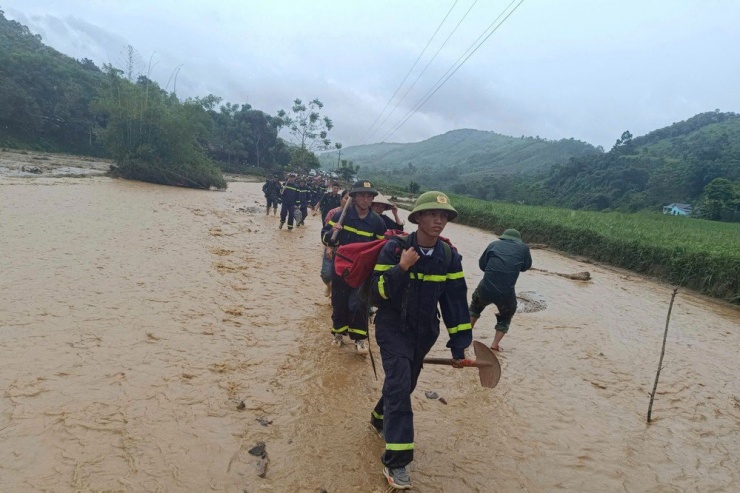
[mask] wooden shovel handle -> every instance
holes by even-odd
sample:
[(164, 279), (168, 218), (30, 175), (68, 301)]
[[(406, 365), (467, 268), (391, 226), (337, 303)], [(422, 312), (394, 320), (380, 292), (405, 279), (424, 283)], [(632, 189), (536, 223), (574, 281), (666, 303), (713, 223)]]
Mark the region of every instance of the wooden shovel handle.
[(451, 366), (455, 364), (460, 364), (465, 367), (488, 367), (493, 365), (488, 363), (478, 362), (474, 360), (466, 359), (461, 360), (457, 360), (449, 358), (425, 358), (423, 361), (424, 363), (429, 364), (446, 365)]
[[(348, 209), (353, 201), (352, 197), (349, 197), (343, 209), (339, 219), (338, 222), (339, 225), (343, 225), (343, 222)], [(331, 237), (331, 241), (334, 242), (339, 234), (339, 230), (334, 230)]]

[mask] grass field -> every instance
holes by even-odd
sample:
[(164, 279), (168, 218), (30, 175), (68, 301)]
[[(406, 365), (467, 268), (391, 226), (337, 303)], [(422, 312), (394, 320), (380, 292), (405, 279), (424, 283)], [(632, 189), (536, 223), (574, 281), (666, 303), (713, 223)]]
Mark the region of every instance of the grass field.
[(727, 223), (643, 213), (638, 214), (606, 213), (508, 204), (478, 200), (454, 195), (452, 201), (459, 214), (457, 222), (490, 230), (498, 234), (507, 228), (517, 228), (526, 243), (545, 243), (556, 249), (656, 277), (676, 285), (686, 287), (740, 305), (740, 224)]

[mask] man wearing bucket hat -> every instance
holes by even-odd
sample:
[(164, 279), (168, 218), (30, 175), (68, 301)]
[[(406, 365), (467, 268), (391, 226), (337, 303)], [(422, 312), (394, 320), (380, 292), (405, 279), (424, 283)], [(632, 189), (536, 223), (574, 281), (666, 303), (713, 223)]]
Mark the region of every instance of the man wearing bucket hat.
[(448, 220), (453, 220), (458, 214), (443, 192), (431, 191), (420, 195), (408, 218), (410, 222), (418, 225), (417, 231), (406, 237), (395, 237), (384, 246), (380, 253), (371, 278), (371, 299), (378, 308), (375, 318), (375, 329), (385, 375), (381, 398), (371, 413), (371, 424), (385, 438), (386, 446), (382, 456), (383, 472), (392, 488), (411, 489), (411, 482), (406, 467), (414, 459), (414, 431), (411, 395), (417, 383), (425, 355), (429, 352), (439, 336), (440, 312), (449, 336), (447, 346), (456, 360), (465, 359), (465, 349), (472, 343), (472, 333), (467, 304), (467, 288), (462, 268), (461, 257), (449, 243), (439, 238)]
[[(403, 231), (404, 223), (399, 217), (398, 208), (385, 197), (382, 194), (378, 193), (372, 201), (372, 210), (382, 218), (386, 225), (386, 230), (396, 230)], [(395, 221), (383, 213), (389, 210), (391, 210), (394, 216)]]
[(480, 316), (485, 307), (494, 303), (500, 312), (496, 314), (497, 322), (495, 326), (496, 331), (491, 349), (495, 351), (501, 351), (499, 343), (508, 331), (517, 307), (515, 287), (520, 272), (524, 272), (532, 267), (532, 260), (529, 248), (522, 240), (519, 232), (515, 229), (506, 229), (498, 240), (489, 244), (479, 259), (479, 267), (485, 274), (473, 294), (469, 310), (473, 327)]
[[(378, 193), (370, 181), (361, 180), (354, 183), (349, 192), (350, 200), (345, 208), (346, 212), (342, 219), (342, 211), (337, 211), (322, 229), (321, 236), (324, 245), (332, 247), (361, 242), (383, 239), (386, 230), (384, 221), (371, 209), (372, 200)], [(334, 271), (331, 284), (332, 320), (332, 344), (340, 347), (346, 334), (355, 342), (356, 349), (359, 354), (367, 354), (368, 321), (367, 304), (359, 295), (358, 289), (351, 287)]]

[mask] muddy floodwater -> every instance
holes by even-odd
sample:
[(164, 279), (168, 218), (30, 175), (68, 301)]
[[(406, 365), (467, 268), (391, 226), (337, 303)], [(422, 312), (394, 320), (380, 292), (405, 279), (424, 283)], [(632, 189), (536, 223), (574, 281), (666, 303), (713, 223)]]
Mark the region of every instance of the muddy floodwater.
[[(319, 218), (313, 215), (296, 232), (278, 231), (278, 218), (264, 215), (259, 183), (231, 183), (228, 192), (205, 192), (105, 178), (50, 178), (2, 176), (0, 182), (0, 491), (245, 492), (382, 492), (387, 490), (379, 460), (384, 444), (368, 427), (369, 413), (381, 390), (368, 358), (330, 346), (330, 308), (320, 280)], [(495, 390), (480, 387), (475, 369), (425, 367), (413, 399), (416, 416), (416, 459), (411, 470), (416, 492), (613, 491), (736, 491), (740, 482), (740, 313), (736, 308), (683, 291), (677, 296), (651, 426), (645, 424), (649, 393), (655, 376), (671, 288), (636, 275), (575, 260), (546, 250), (533, 250), (534, 266), (557, 273), (591, 272), (588, 283), (542, 272), (522, 273), (518, 289), (536, 294), (546, 308), (516, 315), (499, 356), (504, 375)], [(481, 278), (476, 259), (493, 237), (486, 231), (450, 224), (445, 231), (462, 253), (470, 293)], [(495, 317), (489, 308), (476, 327), (474, 337), (491, 344)], [(257, 458), (248, 451), (264, 441), (267, 457), (264, 477), (258, 477)], [(431, 356), (448, 357), (444, 334)], [(435, 391), (446, 403), (425, 398), (424, 391)]]

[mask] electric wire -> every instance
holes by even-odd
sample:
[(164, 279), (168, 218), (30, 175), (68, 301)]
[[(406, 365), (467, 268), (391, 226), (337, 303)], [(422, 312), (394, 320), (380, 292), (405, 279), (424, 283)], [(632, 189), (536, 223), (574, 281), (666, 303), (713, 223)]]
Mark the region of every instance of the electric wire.
[(452, 11), (459, 1), (460, 0), (455, 0), (453, 4), (428, 41), (426, 45), (393, 94), (386, 104), (382, 111), (378, 114), (373, 122), (360, 139), (361, 144), (365, 142), (365, 138), (372, 129), (391, 103), (416, 66), (439, 31), (449, 16)]
[(419, 74), (403, 95), (397, 102), (392, 111), (390, 112), (376, 129), (368, 138), (371, 138), (388, 120), (399, 106), (401, 102), (403, 102), (407, 96), (438, 55), (461, 24), (476, 4), (478, 0), (475, 0), (465, 13), (458, 23), (432, 57), (427, 63), (423, 70)]
[[(457, 71), (500, 27), (518, 8), (525, 0), (519, 0), (518, 4), (495, 26), (491, 32), (486, 35), (486, 32), (494, 26), (498, 20), (517, 0), (513, 0), (501, 13), (463, 54), (438, 81), (401, 120), (397, 123), (391, 131), (385, 135), (381, 142), (384, 143), (412, 117)], [(478, 41), (485, 35), (485, 37), (479, 44)], [(471, 53), (467, 54), (471, 49)]]

